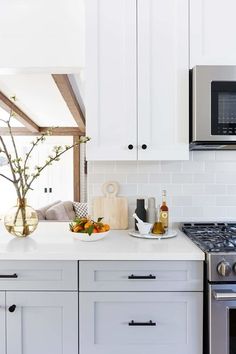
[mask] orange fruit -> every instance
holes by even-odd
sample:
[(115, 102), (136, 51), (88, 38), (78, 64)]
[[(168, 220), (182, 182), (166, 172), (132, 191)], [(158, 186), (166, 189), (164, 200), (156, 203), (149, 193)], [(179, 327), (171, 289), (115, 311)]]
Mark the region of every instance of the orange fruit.
[(110, 230), (110, 226), (108, 224), (104, 224), (104, 226), (103, 226), (105, 230), (105, 231), (109, 231)]
[(85, 229), (89, 228), (92, 224), (93, 223), (89, 221), (85, 223), (84, 228)]
[(73, 231), (74, 232), (78, 232), (82, 230), (84, 228), (80, 225), (75, 225), (75, 227), (74, 225), (72, 229)]

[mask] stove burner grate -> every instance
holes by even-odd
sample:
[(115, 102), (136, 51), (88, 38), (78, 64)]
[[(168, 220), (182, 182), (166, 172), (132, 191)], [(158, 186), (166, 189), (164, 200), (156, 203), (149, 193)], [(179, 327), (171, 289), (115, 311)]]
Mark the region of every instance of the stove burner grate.
[(236, 252), (236, 223), (206, 223), (208, 224), (201, 223), (197, 223), (193, 224), (189, 223), (183, 225), (182, 229), (185, 234), (196, 244), (205, 252)]

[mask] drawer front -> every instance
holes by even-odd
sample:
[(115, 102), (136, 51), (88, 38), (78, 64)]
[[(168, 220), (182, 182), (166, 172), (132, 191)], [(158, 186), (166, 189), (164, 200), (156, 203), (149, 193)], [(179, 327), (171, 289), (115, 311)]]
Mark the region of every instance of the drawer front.
[(80, 294), (80, 307), (79, 311), (80, 321), (80, 354), (118, 354), (122, 353), (149, 354), (158, 353), (167, 354), (198, 354), (202, 352), (202, 292), (174, 292), (148, 293), (142, 292), (138, 293), (128, 292), (124, 293), (102, 292), (84, 292)]
[(203, 287), (203, 262), (199, 261), (81, 261), (79, 264), (79, 287), (80, 291), (202, 291)]
[(67, 290), (76, 291), (78, 288), (78, 265), (76, 261), (0, 261), (0, 290)]

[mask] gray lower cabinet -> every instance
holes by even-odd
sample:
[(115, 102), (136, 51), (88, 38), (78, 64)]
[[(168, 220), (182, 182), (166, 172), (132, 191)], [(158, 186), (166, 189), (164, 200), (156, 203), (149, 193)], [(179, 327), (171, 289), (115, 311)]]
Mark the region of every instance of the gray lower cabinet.
[(198, 292), (128, 292), (82, 292), (80, 296), (80, 354), (152, 354), (156, 353), (165, 354), (200, 354), (202, 350), (202, 293)]
[(196, 261), (80, 261), (79, 266), (79, 303), (80, 335), (79, 339), (80, 347), (80, 354), (190, 354), (202, 354), (203, 300), (203, 263)]
[(5, 292), (0, 292), (0, 354), (5, 354), (6, 352), (6, 325), (5, 327), (6, 321), (5, 304)]
[(0, 354), (78, 354), (78, 265), (77, 261), (0, 261)]
[[(6, 292), (6, 312), (7, 334), (7, 354), (78, 354), (78, 294), (70, 292)], [(15, 310), (11, 312), (14, 307), (15, 305)]]

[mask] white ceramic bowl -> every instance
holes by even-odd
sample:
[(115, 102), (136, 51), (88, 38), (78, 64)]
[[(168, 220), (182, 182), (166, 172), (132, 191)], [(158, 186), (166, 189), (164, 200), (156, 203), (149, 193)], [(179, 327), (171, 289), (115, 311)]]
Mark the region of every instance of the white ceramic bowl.
[(93, 233), (90, 235), (86, 233), (80, 233), (72, 232), (74, 238), (81, 241), (90, 242), (96, 241), (102, 239), (108, 235), (109, 233), (109, 231), (105, 231), (107, 232), (95, 233)]
[(150, 232), (153, 225), (153, 224), (145, 222), (141, 223), (137, 223), (137, 226), (139, 231), (141, 235), (146, 235), (150, 233), (148, 232)]

